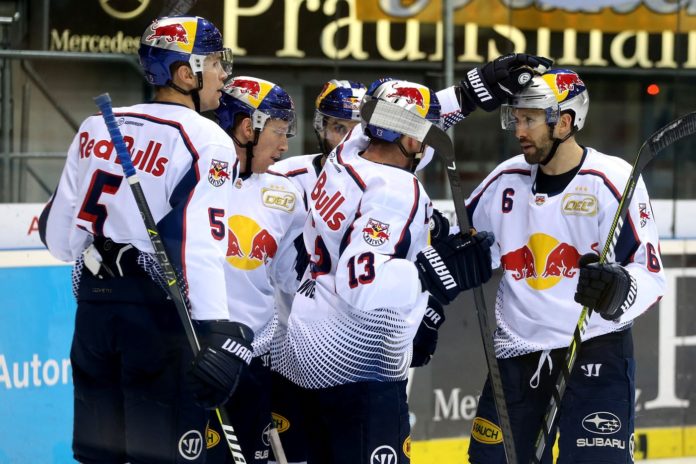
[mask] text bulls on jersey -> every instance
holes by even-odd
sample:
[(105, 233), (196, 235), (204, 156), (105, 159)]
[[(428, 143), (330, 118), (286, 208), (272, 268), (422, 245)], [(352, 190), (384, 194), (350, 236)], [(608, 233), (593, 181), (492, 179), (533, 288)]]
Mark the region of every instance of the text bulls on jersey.
[[(149, 173), (156, 177), (160, 177), (164, 174), (166, 165), (170, 159), (164, 156), (160, 156), (161, 143), (153, 140), (148, 141), (145, 149), (134, 149), (135, 141), (132, 137), (125, 135), (123, 139), (132, 157), (133, 166), (139, 171)], [(80, 158), (85, 159), (92, 156), (119, 164), (120, 162), (115, 152), (113, 144), (110, 139), (102, 139), (98, 140), (90, 137), (89, 132), (85, 131), (79, 134), (79, 138), (80, 144), (79, 148)]]

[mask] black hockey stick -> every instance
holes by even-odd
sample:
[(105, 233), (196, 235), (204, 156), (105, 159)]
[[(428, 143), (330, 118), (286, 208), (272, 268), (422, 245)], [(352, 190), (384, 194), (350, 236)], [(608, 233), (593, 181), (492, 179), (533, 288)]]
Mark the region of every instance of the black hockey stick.
[[(650, 136), (643, 144), (639, 150), (620, 200), (605, 243), (599, 258), (600, 264), (614, 258), (614, 250), (625, 219), (639, 178), (645, 166), (663, 150), (682, 138), (696, 133), (696, 112), (691, 112), (671, 122)], [(592, 313), (592, 308), (583, 307), (559, 374), (538, 435), (535, 444), (535, 451), (530, 462), (534, 464), (540, 463), (547, 443), (554, 436), (557, 414), (575, 363), (582, 340), (589, 323), (589, 319)]]
[[(472, 229), (464, 203), (466, 197), (463, 190), (456, 164), (456, 160), (452, 141), (443, 130), (420, 117), (394, 104), (380, 100), (370, 100), (363, 104), (360, 111), (363, 120), (383, 128), (396, 131), (413, 137), (431, 147), (445, 162), (458, 223), (461, 232), (466, 232)], [(517, 464), (517, 460), (512, 430), (500, 372), (493, 345), (486, 306), (482, 288), (477, 286), (473, 290), (479, 325), (495, 404), (503, 437), (503, 444), (508, 464)]]
[[(154, 249), (156, 258), (163, 272), (168, 285), (169, 294), (173, 301), (182, 324), (194, 356), (200, 351), (200, 345), (194, 330), (185, 299), (175, 271), (170, 261), (138, 178), (126, 145), (114, 116), (109, 94), (105, 93), (93, 99), (101, 111), (119, 160), (134, 197)], [(238, 439), (224, 408), (217, 408), (216, 412), (232, 456), (234, 463), (246, 464)]]
[(186, 15), (195, 4), (198, 0), (169, 0), (163, 7), (161, 12), (160, 12), (159, 16), (181, 16)]

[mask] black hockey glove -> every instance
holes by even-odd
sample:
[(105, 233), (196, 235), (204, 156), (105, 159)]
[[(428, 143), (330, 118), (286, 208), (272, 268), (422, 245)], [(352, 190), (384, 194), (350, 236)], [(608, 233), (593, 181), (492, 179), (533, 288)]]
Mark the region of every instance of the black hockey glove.
[(637, 289), (635, 280), (625, 268), (615, 263), (599, 264), (599, 257), (593, 253), (589, 253), (582, 256), (579, 261), (580, 270), (578, 283), (574, 299), (579, 303), (599, 313), (601, 317), (607, 320), (617, 320), (631, 307), (635, 300)]
[(420, 367), (429, 363), (436, 350), (438, 339), (438, 332), (439, 328), (445, 321), (445, 317), (442, 305), (433, 297), (429, 297), (426, 310), (413, 341), (413, 354), (410, 367)]
[(469, 234), (454, 234), (428, 247), (417, 254), (415, 263), (418, 270), (423, 291), (427, 291), (443, 305), (449, 304), (462, 291), (477, 287), (488, 281), (492, 275), (490, 246), (494, 243), (494, 234), (487, 232), (478, 232), (473, 237)]
[(501, 56), (479, 68), (470, 69), (460, 84), (460, 104), (463, 113), (467, 114), (479, 107), (488, 112), (494, 111), (510, 97), (520, 91), (530, 83), (532, 78), (536, 74), (543, 74), (552, 65), (553, 61), (544, 57), (520, 53)]
[(251, 363), (253, 334), (252, 330), (244, 324), (226, 321), (194, 321), (201, 345), (201, 349), (194, 361), (192, 368), (194, 395), (197, 404), (207, 409), (215, 408), (224, 404), (230, 397), (236, 388), (240, 378), (246, 368)]
[(449, 236), (450, 226), (449, 220), (437, 209), (433, 209), (433, 213), (431, 217), (429, 226), (430, 228), (430, 240), (431, 244), (443, 240)]

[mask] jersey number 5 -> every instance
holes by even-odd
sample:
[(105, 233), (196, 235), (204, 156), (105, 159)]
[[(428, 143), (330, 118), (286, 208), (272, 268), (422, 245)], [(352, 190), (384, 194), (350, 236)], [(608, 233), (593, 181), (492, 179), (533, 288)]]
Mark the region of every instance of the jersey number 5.
[(119, 189), (123, 176), (112, 174), (101, 170), (97, 170), (93, 173), (90, 185), (86, 193), (83, 203), (77, 216), (80, 219), (91, 224), (92, 233), (99, 236), (103, 235), (103, 226), (108, 216), (107, 207), (99, 202), (101, 195), (106, 194), (114, 195)]

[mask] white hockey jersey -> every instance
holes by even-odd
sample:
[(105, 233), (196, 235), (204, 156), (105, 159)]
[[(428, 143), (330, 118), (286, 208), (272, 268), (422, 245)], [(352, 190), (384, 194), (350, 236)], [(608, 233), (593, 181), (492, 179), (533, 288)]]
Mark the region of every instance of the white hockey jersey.
[[(233, 199), (228, 193), (236, 176), (237, 160), (232, 140), (216, 124), (188, 108), (178, 104), (148, 103), (113, 110), (129, 150), (148, 204), (171, 259), (183, 273), (194, 320), (228, 319), (224, 274), (226, 243), (226, 228), (220, 219), (224, 218)], [(94, 235), (102, 235), (120, 243), (130, 243), (143, 252), (153, 253), (153, 249), (133, 196), (123, 174), (105, 124), (101, 115), (94, 115), (83, 121), (68, 151), (66, 163), (57, 188), (42, 215), (43, 239), (49, 250), (57, 258), (64, 261), (75, 261), (91, 242)]]
[[(476, 188), (466, 203), (475, 229), (493, 231), (497, 241), (492, 248), (493, 265), (505, 269), (496, 300), (497, 329), (495, 333), (496, 356), (506, 358), (532, 352), (569, 346), (582, 306), (574, 301), (579, 272), (577, 261), (585, 253), (601, 253), (631, 168), (624, 160), (586, 148), (581, 166), (577, 174), (561, 193), (551, 196), (532, 192), (538, 165), (528, 165), (522, 154), (502, 163)], [(665, 282), (659, 250), (658, 231), (644, 182), (640, 178), (615, 250), (615, 261), (623, 265), (636, 280), (638, 291), (634, 304), (617, 322), (607, 321), (597, 315), (592, 315), (584, 338), (588, 339), (625, 328), (664, 294)]]
[(431, 212), (429, 199), (418, 179), (408, 171), (366, 160), (358, 154), (368, 145), (358, 126), (329, 157), (309, 196), (310, 214), (304, 229), (305, 246), (310, 251), (311, 261), (294, 299), (282, 359), (276, 369), (295, 383), (306, 388), (321, 388), (361, 381), (392, 381), (405, 379), (411, 359), (411, 343), (425, 310), (428, 294), (422, 291), (414, 261), (417, 252), (426, 247)]
[(229, 209), (226, 224), (228, 234), (226, 260), (227, 297), (231, 320), (243, 322), (254, 330), (253, 352), (256, 357), (269, 351), (277, 319), (275, 314), (274, 299), (275, 292), (293, 295), (299, 283), (294, 267), (296, 258), (295, 241), (301, 235), (307, 215), (300, 193), (288, 178), (272, 171), (262, 174), (253, 174), (246, 179), (238, 178), (230, 192), (234, 205)]

